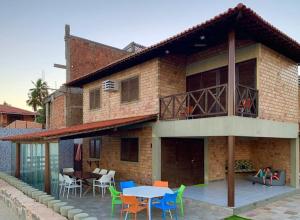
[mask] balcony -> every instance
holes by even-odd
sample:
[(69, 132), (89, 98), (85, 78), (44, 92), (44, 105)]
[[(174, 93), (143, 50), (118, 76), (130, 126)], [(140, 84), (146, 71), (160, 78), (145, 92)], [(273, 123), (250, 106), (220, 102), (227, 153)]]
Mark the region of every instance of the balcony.
[[(227, 102), (228, 90), (228, 85), (226, 84), (219, 85), (193, 91), (162, 97), (160, 99), (160, 120), (181, 120), (188, 119), (209, 117), (224, 116), (228, 115), (228, 106)], [(235, 97), (236, 95), (235, 110), (235, 115), (245, 117), (258, 117), (258, 90), (239, 84), (236, 87)]]

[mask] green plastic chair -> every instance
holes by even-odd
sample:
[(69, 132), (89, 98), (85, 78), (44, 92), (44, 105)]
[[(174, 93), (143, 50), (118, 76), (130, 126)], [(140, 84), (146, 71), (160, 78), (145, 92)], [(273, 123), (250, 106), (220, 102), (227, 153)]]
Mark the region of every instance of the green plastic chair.
[(184, 211), (183, 198), (183, 194), (185, 190), (186, 186), (185, 185), (181, 185), (177, 191), (175, 191), (179, 194), (177, 194), (176, 203), (180, 205), (181, 214), (182, 218), (184, 215)]
[(121, 192), (118, 192), (115, 188), (114, 186), (110, 186), (109, 189), (109, 190), (111, 194), (112, 201), (111, 208), (111, 216), (115, 215), (114, 214), (114, 206), (117, 205), (121, 205), (122, 203), (121, 198), (120, 200), (120, 196)]

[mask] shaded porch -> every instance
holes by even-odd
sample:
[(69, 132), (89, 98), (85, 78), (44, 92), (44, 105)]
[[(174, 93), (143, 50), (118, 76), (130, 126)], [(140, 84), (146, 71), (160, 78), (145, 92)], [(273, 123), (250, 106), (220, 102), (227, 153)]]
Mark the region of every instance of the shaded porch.
[[(283, 186), (266, 186), (259, 184), (255, 184), (253, 185), (250, 181), (240, 177), (237, 177), (235, 181), (235, 209), (245, 209), (255, 206), (264, 202), (277, 199), (294, 193), (298, 190), (294, 188), (287, 185)], [(187, 187), (184, 197), (187, 199), (191, 199), (204, 202), (215, 205), (226, 207), (227, 205), (227, 180), (220, 180), (218, 181), (213, 181), (206, 185), (197, 186), (197, 185)]]

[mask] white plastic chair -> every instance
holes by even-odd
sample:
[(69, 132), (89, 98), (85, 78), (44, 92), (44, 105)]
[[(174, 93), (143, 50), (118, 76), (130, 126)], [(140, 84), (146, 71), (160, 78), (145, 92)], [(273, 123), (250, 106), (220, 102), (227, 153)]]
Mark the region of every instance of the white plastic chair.
[(95, 168), (92, 173), (97, 174), (99, 174), (100, 170), (100, 168)]
[(62, 174), (60, 172), (59, 175), (59, 186), (60, 188), (59, 195), (61, 195), (63, 188), (64, 190), (65, 184), (65, 180)]
[[(68, 198), (70, 189), (75, 190), (75, 197), (76, 195), (77, 188), (80, 188), (80, 198), (82, 194), (82, 180), (79, 180), (73, 179), (66, 175), (62, 176), (64, 177), (64, 180), (65, 182), (63, 196), (64, 196), (66, 189), (68, 189), (67, 196), (67, 200)], [(78, 183), (80, 184), (77, 184)]]
[(96, 180), (93, 180), (93, 196), (95, 196), (95, 187), (97, 187), (101, 188), (101, 192), (103, 198), (106, 192), (106, 188), (109, 188), (111, 179), (111, 176), (107, 175), (103, 175), (100, 179)]
[(109, 170), (103, 169), (101, 169), (99, 173), (101, 175), (106, 175), (108, 171)]
[(115, 187), (115, 175), (116, 171), (112, 170), (110, 170), (107, 175), (110, 176), (110, 186), (112, 183)]
[(74, 169), (72, 168), (63, 168), (63, 173), (74, 173)]

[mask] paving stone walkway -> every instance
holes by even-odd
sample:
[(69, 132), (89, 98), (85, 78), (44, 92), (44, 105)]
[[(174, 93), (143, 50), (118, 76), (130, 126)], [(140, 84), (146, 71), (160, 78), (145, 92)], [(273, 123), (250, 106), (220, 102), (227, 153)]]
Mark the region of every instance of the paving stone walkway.
[[(120, 206), (116, 205), (115, 216), (111, 218), (111, 200), (109, 192), (103, 199), (98, 193), (94, 198), (90, 193), (81, 198), (70, 195), (69, 199), (63, 198), (59, 199), (66, 201), (70, 205), (83, 210), (91, 216), (97, 217), (100, 220), (120, 220)], [(212, 205), (198, 201), (187, 199), (185, 202), (185, 217), (179, 217), (178, 220), (220, 220), (232, 215), (232, 210), (228, 208)], [(152, 220), (161, 220), (161, 211), (157, 209), (153, 208), (152, 211)], [(146, 210), (138, 214), (138, 219), (147, 219), (146, 214)], [(170, 219), (169, 217), (166, 219)]]
[(294, 195), (277, 201), (253, 210), (240, 214), (239, 215), (239, 216), (255, 220), (296, 220), (296, 219), (300, 220), (300, 194), (298, 193)]

